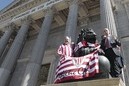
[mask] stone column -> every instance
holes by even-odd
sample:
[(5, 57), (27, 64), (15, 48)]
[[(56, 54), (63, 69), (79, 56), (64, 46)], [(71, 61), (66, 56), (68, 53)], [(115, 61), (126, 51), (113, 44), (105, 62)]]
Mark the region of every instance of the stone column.
[(114, 0), (116, 5), (116, 15), (118, 27), (118, 36), (120, 37), (122, 45), (122, 54), (124, 55), (122, 55), (124, 59), (126, 67), (125, 71), (124, 69), (125, 76), (125, 80), (126, 86), (129, 86), (129, 19), (127, 14), (128, 14), (125, 7), (123, 6), (127, 3), (123, 3), (121, 2), (125, 0)]
[(78, 0), (72, 0), (70, 3), (69, 11), (68, 18), (66, 24), (65, 36), (68, 36), (72, 38), (70, 39), (74, 42), (75, 42), (76, 34), (77, 23), (78, 11)]
[(117, 34), (115, 22), (113, 13), (111, 5), (111, 1), (109, 0), (100, 0), (100, 10), (101, 22), (102, 28), (106, 28), (105, 27), (109, 28), (109, 29), (114, 36), (117, 36)]
[(55, 75), (56, 69), (57, 66), (59, 61), (59, 57), (55, 55), (55, 57), (51, 63), (49, 70), (47, 81), (47, 84), (53, 84), (55, 79)]
[(30, 20), (27, 19), (23, 21), (22, 24), (22, 25), (16, 37), (15, 38), (15, 39), (6, 56), (0, 68), (0, 79), (1, 77), (0, 82), (0, 86), (6, 86), (6, 84), (10, 75), (10, 74), (12, 71), (14, 67), (14, 63), (15, 64), (18, 57), (19, 51), (20, 51), (23, 44), (23, 42), (27, 34), (29, 28)]
[(0, 58), (8, 42), (11, 35), (13, 31), (13, 28), (10, 26), (5, 27), (7, 28), (7, 29), (2, 37), (1, 36), (0, 43)]
[(37, 39), (32, 52), (30, 60), (25, 71), (24, 77), (22, 83), (22, 85), (20, 86), (36, 86), (38, 78), (38, 76), (40, 69), (43, 59), (43, 57), (45, 50), (46, 45), (48, 37), (48, 33), (49, 33), (52, 22), (53, 16), (53, 11), (52, 9), (48, 9), (46, 14), (45, 17), (45, 18), (40, 31)]

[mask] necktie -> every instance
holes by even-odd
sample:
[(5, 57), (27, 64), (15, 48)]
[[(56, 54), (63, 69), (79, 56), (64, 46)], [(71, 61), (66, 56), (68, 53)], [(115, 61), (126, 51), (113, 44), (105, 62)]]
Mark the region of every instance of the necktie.
[(110, 48), (109, 39), (107, 37), (105, 40), (106, 49)]

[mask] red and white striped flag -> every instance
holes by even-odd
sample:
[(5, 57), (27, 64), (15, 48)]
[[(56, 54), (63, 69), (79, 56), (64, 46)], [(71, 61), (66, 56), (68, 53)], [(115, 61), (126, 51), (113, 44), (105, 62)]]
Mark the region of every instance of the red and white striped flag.
[(98, 60), (98, 56), (97, 49), (96, 51), (90, 54), (84, 56), (78, 57), (70, 57), (66, 56), (62, 57), (64, 58), (64, 60), (60, 60), (57, 67), (55, 76), (55, 80), (54, 83), (60, 83), (66, 81), (72, 80), (83, 79), (88, 77), (92, 77), (97, 73), (99, 73), (99, 67)]

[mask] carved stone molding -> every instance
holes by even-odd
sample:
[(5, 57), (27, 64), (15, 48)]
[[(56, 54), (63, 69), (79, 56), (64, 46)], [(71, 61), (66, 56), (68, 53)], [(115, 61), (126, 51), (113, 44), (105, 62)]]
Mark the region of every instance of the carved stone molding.
[(50, 7), (49, 6), (46, 10), (45, 8), (45, 14), (49, 13), (49, 12), (53, 11), (54, 14), (58, 12), (54, 5)]
[[(49, 10), (53, 10), (54, 16), (58, 17), (60, 20), (59, 16), (60, 17), (65, 21), (64, 17), (65, 18), (67, 18), (68, 12), (67, 12), (66, 8), (67, 10), (69, 6), (76, 3), (79, 4), (79, 17), (82, 18), (87, 16), (92, 15), (95, 13), (96, 16), (96, 12), (99, 13), (98, 10), (94, 10), (97, 8), (99, 8), (98, 4), (98, 0), (95, 0), (95, 2), (88, 0), (51, 0), (50, 2), (48, 1), (45, 2), (44, 0), (45, 3), (43, 3), (43, 0), (38, 0), (36, 3), (36, 0), (33, 0), (33, 2), (27, 2), (28, 4), (28, 6), (26, 7), (17, 8), (17, 10), (20, 10), (16, 12), (20, 12), (16, 15), (15, 14), (16, 8), (14, 8), (15, 10), (12, 9), (12, 10), (7, 11), (7, 13), (11, 12), (11, 15), (15, 15), (16, 16), (12, 16), (9, 20), (8, 18), (10, 17), (6, 18), (7, 19), (3, 18), (4, 20), (3, 19), (0, 23), (0, 29), (1, 29), (9, 22), (13, 22), (17, 25), (20, 26), (21, 24), (21, 19), (22, 19), (26, 16), (30, 15), (34, 20), (37, 20), (41, 18), (45, 18), (44, 17)], [(95, 7), (91, 7), (95, 5), (96, 5), (98, 6)], [(31, 8), (28, 10), (27, 10), (30, 6)], [(44, 4), (48, 4), (49, 5), (44, 5)], [(66, 11), (62, 11), (65, 10), (66, 10)], [(36, 4), (37, 2), (37, 6)], [(89, 9), (90, 7), (90, 11)], [(58, 23), (57, 21), (56, 23)], [(12, 13), (13, 12), (15, 13)]]
[(4, 28), (3, 31), (7, 31), (9, 29), (13, 29), (14, 30), (18, 29), (18, 26), (16, 24), (12, 23), (8, 23)]
[(125, 4), (129, 3), (129, 0), (121, 0), (121, 3), (123, 4), (127, 3)]
[(33, 18), (32, 20), (31, 16), (26, 16), (28, 17), (25, 17), (22, 19), (21, 20), (22, 23), (28, 21), (28, 22), (32, 22)]
[(81, 0), (65, 0), (65, 1), (68, 5), (69, 6), (73, 4), (77, 4), (81, 3)]
[(33, 32), (38, 32), (40, 30), (42, 23), (41, 21), (36, 21), (32, 19), (32, 24), (31, 25), (34, 29), (35, 31)]
[(37, 5), (39, 5), (43, 3), (45, 1), (43, 0), (30, 0), (25, 3), (21, 4), (18, 6), (13, 8), (2, 14), (0, 14), (0, 20), (4, 20), (8, 18), (13, 17), (19, 14), (20, 13), (25, 12), (25, 11), (30, 9), (36, 6)]

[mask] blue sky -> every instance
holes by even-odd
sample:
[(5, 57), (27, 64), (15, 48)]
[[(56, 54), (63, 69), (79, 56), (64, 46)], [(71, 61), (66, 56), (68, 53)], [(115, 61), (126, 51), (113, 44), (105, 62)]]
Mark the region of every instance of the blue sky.
[(11, 3), (11, 2), (15, 0), (0, 0), (0, 10), (1, 10)]

